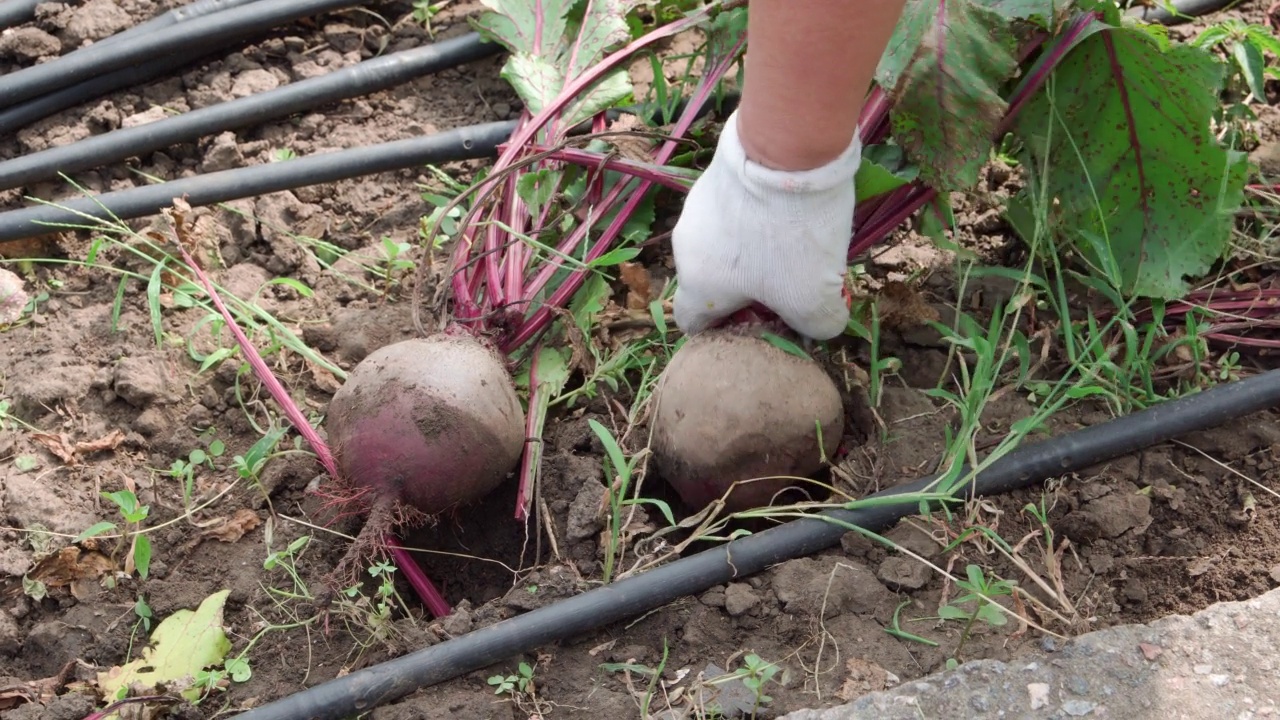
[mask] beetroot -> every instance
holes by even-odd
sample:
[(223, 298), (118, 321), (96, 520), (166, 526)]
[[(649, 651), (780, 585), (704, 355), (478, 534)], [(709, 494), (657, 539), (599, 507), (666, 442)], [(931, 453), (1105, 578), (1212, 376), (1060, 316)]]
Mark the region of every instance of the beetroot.
[(330, 402), (326, 426), (343, 477), (359, 489), (372, 491), (376, 500), (395, 501), (431, 517), (479, 499), (496, 488), (516, 466), (524, 446), (524, 414), (507, 369), (496, 354), (470, 335), (438, 335), (395, 343), (375, 351), (358, 364)]
[(669, 363), (655, 391), (652, 450), (656, 468), (690, 506), (701, 509), (723, 496), (735, 482), (753, 480), (734, 487), (725, 504), (732, 512), (771, 505), (775, 495), (786, 488), (802, 485), (811, 492), (819, 487), (799, 479), (815, 474), (835, 452), (843, 434), (844, 412), (838, 388), (816, 362), (782, 350), (747, 328), (708, 331), (689, 338)]

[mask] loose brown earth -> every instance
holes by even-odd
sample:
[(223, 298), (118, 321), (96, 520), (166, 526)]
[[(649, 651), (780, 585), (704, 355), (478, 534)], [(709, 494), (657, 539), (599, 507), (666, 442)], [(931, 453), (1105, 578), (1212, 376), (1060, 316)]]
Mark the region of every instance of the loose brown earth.
[[(48, 293), (33, 321), (2, 332), (0, 398), (41, 434), (8, 425), (0, 434), (0, 717), (77, 719), (92, 711), (94, 673), (135, 658), (144, 637), (133, 608), (142, 597), (157, 620), (229, 588), (225, 623), (237, 653), (265, 627), (309, 620), (316, 610), (305, 599), (276, 604), (264, 588), (294, 589), (282, 570), (264, 570), (266, 556), (305, 534), (314, 538), (297, 566), (311, 592), (344, 551), (360, 520), (335, 516), (310, 485), (320, 472), (311, 454), (283, 453), (269, 461), (257, 485), (238, 481), (227, 459), (247, 452), (268, 422), (284, 422), (258, 383), (229, 361), (201, 374), (187, 352), (231, 345), (227, 332), (214, 339), (198, 311), (165, 305), (163, 338), (157, 346), (142, 281), (127, 282), (117, 321), (112, 318), (119, 276), (102, 269), (38, 264), (29, 276), (32, 289)], [(697, 705), (715, 691), (697, 687), (752, 652), (789, 670), (760, 716), (832, 704), (937, 670), (955, 653), (963, 623), (936, 621), (939, 604), (961, 592), (925, 564), (851, 534), (839, 547), (670, 604), (644, 616), (461, 677), (373, 713), (378, 718), (638, 717), (648, 677), (608, 670), (608, 662), (655, 666), (669, 653), (651, 712)], [(1071, 623), (1023, 608), (1034, 622), (1061, 635), (1200, 609), (1211, 603), (1253, 597), (1280, 582), (1280, 424), (1266, 412), (1027, 490), (982, 502), (962, 521), (992, 528), (1013, 544), (1039, 529), (1023, 506), (1044, 501), (1060, 546), (1061, 591), (1074, 613), (1037, 590), (1032, 578), (987, 542), (967, 541), (952, 553), (939, 553), (956, 529), (911, 518), (888, 534), (899, 544), (960, 576), (969, 562), (1030, 588)], [(541, 498), (556, 542), (513, 521), (514, 481), (480, 504), (409, 537), (456, 612), (440, 622), (427, 619), (403, 582), (398, 588), (413, 610), (372, 625), (368, 606), (262, 636), (250, 654), (253, 677), (176, 714), (191, 719), (241, 710), (597, 586), (601, 577), (604, 483), (601, 446), (586, 424), (591, 417), (618, 431), (618, 399), (607, 395), (551, 419)], [(418, 193), (436, 183), (427, 173), (405, 171), (241, 201), (194, 213), (222, 286), (272, 312), (326, 359), (348, 370), (372, 350), (415, 333), (402, 287), (385, 298), (348, 282), (353, 275), (380, 290), (381, 282), (347, 259), (326, 270), (299, 235), (373, 257), (382, 238), (414, 243), (425, 206)], [(296, 24), (175, 76), (50, 118), (0, 143), (0, 158), (14, 157), (137, 122), (144, 115), (186, 110), (269, 88), (431, 40), (402, 3)], [(138, 169), (167, 179), (269, 160), (282, 148), (301, 155), (401, 138), (515, 115), (519, 104), (497, 74), (495, 59), (305, 115), (193, 143), (75, 178), (93, 192), (136, 185)], [(888, 431), (880, 434), (857, 380), (867, 349), (850, 343), (846, 362), (830, 362), (850, 409), (841, 468), (846, 489), (863, 494), (929, 473), (941, 458), (944, 427), (955, 419), (922, 393), (945, 371), (944, 343), (907, 319), (885, 334), (884, 350), (904, 360), (876, 412)], [(0, 38), (0, 72), (30, 64), (159, 14), (169, 3), (93, 0), (82, 6), (43, 4), (38, 20)], [(978, 313), (1000, 301), (1002, 285), (987, 283), (960, 299), (939, 255), (920, 237), (904, 231), (870, 266), (879, 279), (925, 278), (909, 294), (942, 312), (956, 303)], [(67, 545), (70, 538), (115, 512), (100, 494), (129, 487), (150, 507), (154, 559), (147, 580), (124, 572), (125, 551), (112, 540)], [(1012, 247), (994, 207), (1009, 178), (997, 172), (982, 194), (963, 203), (961, 241), (994, 259)], [(270, 356), (273, 369), (305, 412), (322, 413), (338, 382), (323, 369), (290, 352)], [(962, 658), (1008, 658), (1030, 643), (1053, 644), (1054, 638), (1013, 621), (1000, 629), (977, 623)], [(195, 473), (195, 514), (185, 517), (182, 487), (162, 471), (212, 436), (227, 444), (224, 457)], [(487, 677), (512, 673), (521, 659), (536, 665), (536, 699), (496, 697)], [(1022, 396), (1005, 394), (987, 408), (984, 436), (997, 439), (1032, 408)], [(83, 260), (90, 238), (70, 234), (8, 252)], [(1055, 433), (1109, 419), (1102, 407), (1082, 406), (1053, 418)], [(20, 207), (22, 195), (67, 197), (63, 184), (47, 183), (0, 195), (0, 209)], [(471, 3), (450, 7), (435, 19), (437, 38), (460, 34)], [(149, 275), (150, 263), (109, 248), (98, 261)], [(1038, 537), (1018, 553), (1051, 586)], [(901, 627), (938, 645), (899, 640), (886, 632), (900, 604)], [(1279, 127), (1275, 107), (1262, 107), (1262, 140), (1274, 142)], [(752, 703), (730, 684), (717, 701), (727, 709)], [(316, 290), (310, 298), (267, 280), (292, 277)], [(643, 494), (676, 502), (658, 477), (649, 477)], [(47, 595), (36, 599), (22, 577), (43, 582)], [(653, 528), (640, 516), (628, 530), (638, 538)], [(1250, 355), (1246, 368), (1271, 367), (1272, 359)], [(462, 178), (475, 164), (447, 168)]]

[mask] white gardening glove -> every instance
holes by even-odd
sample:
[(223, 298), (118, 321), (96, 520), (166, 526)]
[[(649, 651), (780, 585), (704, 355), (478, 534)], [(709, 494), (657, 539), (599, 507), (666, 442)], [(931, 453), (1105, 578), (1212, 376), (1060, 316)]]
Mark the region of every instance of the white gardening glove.
[(842, 294), (855, 206), (854, 177), (861, 161), (861, 142), (856, 138), (840, 157), (817, 169), (795, 172), (778, 171), (749, 160), (740, 141), (736, 110), (727, 120), (711, 163), (689, 191), (672, 237), (678, 287), (672, 302), (676, 324), (691, 335), (757, 301), (774, 312), (793, 330), (812, 339), (823, 340), (838, 336), (847, 326), (849, 311)]

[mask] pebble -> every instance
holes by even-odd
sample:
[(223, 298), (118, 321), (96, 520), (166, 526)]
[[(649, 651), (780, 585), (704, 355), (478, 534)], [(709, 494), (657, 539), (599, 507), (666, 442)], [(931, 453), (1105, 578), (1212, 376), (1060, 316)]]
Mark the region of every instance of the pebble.
[(1090, 691), (1090, 683), (1082, 677), (1077, 675), (1072, 675), (1066, 681), (1066, 686), (1069, 691), (1077, 695), (1087, 695)]
[(1064, 713), (1073, 717), (1080, 717), (1089, 715), (1096, 709), (1097, 704), (1092, 702), (1080, 700), (1074, 700), (1063, 703), (1062, 709)]
[(1046, 707), (1049, 703), (1050, 686), (1046, 683), (1029, 683), (1027, 686), (1028, 693), (1030, 700), (1030, 709), (1037, 710)]

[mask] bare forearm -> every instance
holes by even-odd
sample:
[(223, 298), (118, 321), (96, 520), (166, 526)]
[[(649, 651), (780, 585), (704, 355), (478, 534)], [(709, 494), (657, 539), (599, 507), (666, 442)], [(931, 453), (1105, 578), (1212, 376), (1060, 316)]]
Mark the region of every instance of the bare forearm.
[(748, 50), (746, 58), (745, 80), (739, 118), (742, 141), (749, 156), (757, 162), (781, 170), (803, 170), (819, 166), (837, 157), (852, 141), (865, 98), (877, 66), (904, 6), (905, 0), (752, 0), (748, 9)]

